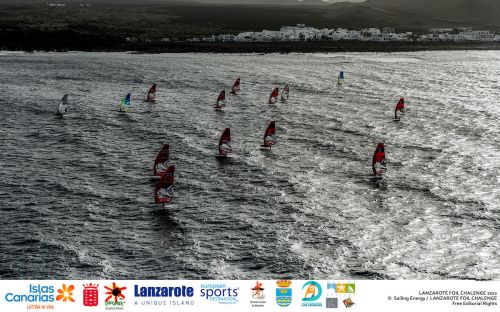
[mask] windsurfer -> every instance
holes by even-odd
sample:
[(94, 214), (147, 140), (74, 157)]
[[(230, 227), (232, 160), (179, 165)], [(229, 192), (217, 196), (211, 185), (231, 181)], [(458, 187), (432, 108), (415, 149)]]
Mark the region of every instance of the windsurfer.
[(386, 163), (385, 162), (385, 148), (384, 143), (379, 143), (374, 154), (372, 161), (372, 167), (374, 176), (379, 176), (383, 173), (385, 172)]
[[(395, 108), (395, 114), (394, 118), (396, 119), (400, 119), (400, 115), (404, 115), (404, 109), (405, 107), (404, 102), (404, 98), (400, 98), (400, 99)], [(401, 114), (399, 115), (398, 116), (398, 111)]]

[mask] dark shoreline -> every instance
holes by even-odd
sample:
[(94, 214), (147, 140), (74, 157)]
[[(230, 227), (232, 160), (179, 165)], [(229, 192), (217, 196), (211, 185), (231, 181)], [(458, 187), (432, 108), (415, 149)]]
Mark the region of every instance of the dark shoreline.
[(157, 45), (152, 44), (150, 45), (139, 44), (131, 47), (130, 51), (137, 51), (137, 53), (179, 53), (188, 52), (211, 53), (328, 53), (351, 52), (406, 52), (436, 50), (500, 50), (500, 42), (482, 43), (457, 43), (435, 42), (370, 42), (348, 41), (312, 41), (310, 42), (281, 42), (259, 43), (200, 43), (180, 42)]
[(349, 41), (267, 42), (253, 42), (249, 43), (233, 42), (185, 42), (181, 41), (171, 42), (129, 42), (122, 38), (77, 33), (69, 31), (64, 31), (51, 33), (35, 32), (0, 32), (0, 50), (21, 51), (54, 51), (115, 52), (154, 53), (185, 53), (189, 52), (200, 53), (313, 53), (353, 52), (400, 52), (450, 50), (500, 50), (500, 42), (464, 42), (460, 43), (450, 42), (371, 42)]

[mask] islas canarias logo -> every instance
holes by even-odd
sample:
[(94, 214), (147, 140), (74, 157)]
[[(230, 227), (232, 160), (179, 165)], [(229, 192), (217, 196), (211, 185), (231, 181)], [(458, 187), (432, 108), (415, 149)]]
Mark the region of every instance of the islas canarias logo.
[(105, 293), (106, 297), (105, 298), (105, 303), (106, 309), (113, 309), (111, 310), (123, 309), (123, 306), (125, 302), (125, 296), (123, 292), (123, 291), (127, 289), (126, 287), (120, 287), (117, 283), (113, 282), (112, 285), (103, 287), (107, 290)]
[(67, 286), (66, 284), (62, 284), (62, 287), (57, 290), (57, 291), (56, 301), (68, 302), (75, 302), (74, 298), (73, 297), (73, 290), (76, 288), (74, 287), (76, 286), (72, 285)]
[(308, 281), (303, 285), (302, 290), (303, 294), (302, 301), (302, 306), (305, 307), (321, 307), (322, 303), (319, 299), (321, 298), (322, 292), (322, 288), (320, 284), (318, 282), (314, 281)]

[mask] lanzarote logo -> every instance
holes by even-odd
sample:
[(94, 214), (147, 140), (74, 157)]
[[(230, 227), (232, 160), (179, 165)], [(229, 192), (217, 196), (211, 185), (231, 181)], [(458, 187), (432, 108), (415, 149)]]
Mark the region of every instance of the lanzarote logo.
[(111, 286), (107, 286), (103, 287), (108, 291), (104, 293), (106, 294), (105, 303), (106, 309), (112, 310), (116, 310), (123, 309), (123, 307), (125, 303), (125, 296), (123, 293), (124, 290), (126, 290), (126, 287), (122, 287), (118, 286), (114, 281)]
[(88, 284), (84, 284), (83, 295), (83, 305), (87, 307), (93, 307), (98, 306), (98, 297), (99, 299), (98, 292), (98, 284), (94, 284), (90, 283)]
[(136, 284), (134, 287), (134, 306), (165, 306), (169, 305), (174, 306), (190, 306), (194, 305), (194, 300), (191, 299), (194, 295), (194, 288), (189, 286), (181, 285), (183, 286), (142, 286)]
[(57, 290), (58, 295), (56, 297), (56, 301), (60, 301), (65, 302), (69, 301), (70, 302), (75, 302), (75, 300), (73, 298), (73, 290), (75, 289), (74, 285), (65, 286), (67, 285), (65, 284), (63, 284), (61, 288)]
[(257, 281), (256, 282), (255, 286), (251, 288), (252, 293), (252, 297), (250, 301), (251, 304), (253, 308), (260, 307), (264, 307), (265, 303), (266, 303), (263, 285), (261, 282)]
[(303, 307), (321, 307), (323, 303), (319, 300), (321, 297), (322, 293), (322, 289), (319, 283), (315, 281), (308, 281), (303, 285), (302, 289), (303, 293), (302, 304)]
[(290, 288), (292, 281), (288, 280), (280, 280), (276, 282), (277, 286), (276, 291), (276, 301), (278, 305), (282, 307), (286, 307), (290, 305), (292, 301), (292, 288)]

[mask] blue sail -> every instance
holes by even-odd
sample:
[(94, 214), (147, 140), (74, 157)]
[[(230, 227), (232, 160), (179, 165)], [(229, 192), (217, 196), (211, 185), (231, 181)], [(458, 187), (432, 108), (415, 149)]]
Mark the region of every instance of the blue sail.
[(131, 100), (131, 95), (132, 94), (128, 93), (125, 98), (121, 101), (120, 111), (128, 112), (130, 108)]
[(338, 85), (340, 86), (344, 80), (344, 72), (342, 71), (341, 70), (338, 76)]

